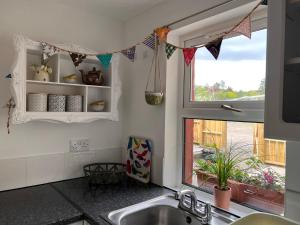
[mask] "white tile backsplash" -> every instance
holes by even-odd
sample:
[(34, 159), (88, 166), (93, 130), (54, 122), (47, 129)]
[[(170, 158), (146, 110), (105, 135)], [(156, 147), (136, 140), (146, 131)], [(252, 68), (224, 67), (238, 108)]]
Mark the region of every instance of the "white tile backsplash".
[(0, 162), (0, 190), (5, 190), (17, 188), (26, 186), (27, 169), (26, 166), (26, 158), (20, 158), (16, 159), (1, 159)]
[(83, 176), (83, 166), (90, 163), (97, 162), (121, 162), (121, 148), (113, 148), (109, 149), (104, 149), (86, 152), (76, 153), (69, 153), (71, 152), (64, 153), (50, 154), (26, 157), (20, 158), (0, 159), (0, 191), (19, 188), (29, 186), (46, 183), (75, 178)]
[(42, 155), (28, 158), (27, 163), (27, 184), (29, 185), (33, 185), (47, 183), (64, 179), (64, 155), (65, 154), (61, 153), (60, 154)]

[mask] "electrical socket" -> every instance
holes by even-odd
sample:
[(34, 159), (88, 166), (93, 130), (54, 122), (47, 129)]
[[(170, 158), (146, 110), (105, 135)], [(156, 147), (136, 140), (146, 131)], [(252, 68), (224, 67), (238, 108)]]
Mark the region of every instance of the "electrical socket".
[(70, 140), (70, 152), (80, 152), (89, 151), (89, 139), (87, 138), (85, 139), (74, 139)]

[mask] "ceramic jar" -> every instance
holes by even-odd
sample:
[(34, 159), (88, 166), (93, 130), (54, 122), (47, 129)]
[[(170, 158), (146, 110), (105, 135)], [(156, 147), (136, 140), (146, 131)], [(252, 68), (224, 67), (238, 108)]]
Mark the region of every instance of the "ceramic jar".
[(48, 97), (48, 111), (51, 112), (65, 112), (66, 106), (66, 96), (60, 95), (49, 94)]
[(67, 96), (66, 109), (67, 112), (82, 112), (82, 96), (80, 95), (69, 95), (71, 96)]
[(47, 94), (43, 93), (29, 93), (27, 96), (27, 111), (34, 112), (46, 112), (47, 110)]

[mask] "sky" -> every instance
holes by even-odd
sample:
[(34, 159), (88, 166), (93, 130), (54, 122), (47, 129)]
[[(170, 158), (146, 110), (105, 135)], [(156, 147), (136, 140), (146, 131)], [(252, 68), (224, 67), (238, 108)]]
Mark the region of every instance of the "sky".
[(264, 30), (253, 32), (251, 40), (244, 36), (239, 36), (223, 40), (220, 54), (218, 60), (215, 60), (212, 55), (208, 52), (206, 48), (201, 48), (197, 50), (195, 57), (195, 84), (203, 86), (208, 84), (210, 86), (217, 82), (224, 80), (226, 85), (231, 87), (237, 91), (242, 90), (246, 91), (251, 90), (257, 90), (262, 79), (265, 79), (266, 63), (266, 37), (267, 33), (265, 28)]

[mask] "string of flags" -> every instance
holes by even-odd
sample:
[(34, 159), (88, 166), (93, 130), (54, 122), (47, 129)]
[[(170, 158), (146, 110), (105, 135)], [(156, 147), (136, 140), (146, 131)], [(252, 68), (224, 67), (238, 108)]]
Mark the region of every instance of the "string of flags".
[(238, 23), (229, 30), (218, 35), (215, 39), (204, 45), (192, 47), (183, 47), (177, 46), (171, 43), (167, 42), (167, 38), (168, 34), (171, 30), (168, 26), (157, 28), (141, 42), (131, 47), (117, 51), (109, 53), (90, 54), (75, 52), (70, 51), (45, 42), (41, 42), (42, 53), (42, 59), (43, 63), (50, 57), (57, 53), (62, 52), (60, 51), (68, 52), (76, 68), (89, 56), (96, 56), (102, 65), (105, 70), (107, 70), (111, 63), (112, 55), (115, 53), (120, 53), (127, 57), (131, 62), (135, 62), (136, 46), (142, 44), (154, 50), (157, 44), (164, 44), (165, 52), (167, 59), (170, 59), (173, 54), (177, 49), (181, 49), (183, 54), (185, 63), (188, 65), (191, 63), (196, 53), (197, 49), (204, 47), (211, 53), (213, 57), (217, 60), (219, 56), (223, 39), (225, 36), (236, 33), (243, 35), (250, 39), (251, 39), (252, 28), (251, 25), (251, 16), (254, 11), (261, 5), (267, 5), (267, 0), (260, 0), (258, 4)]

